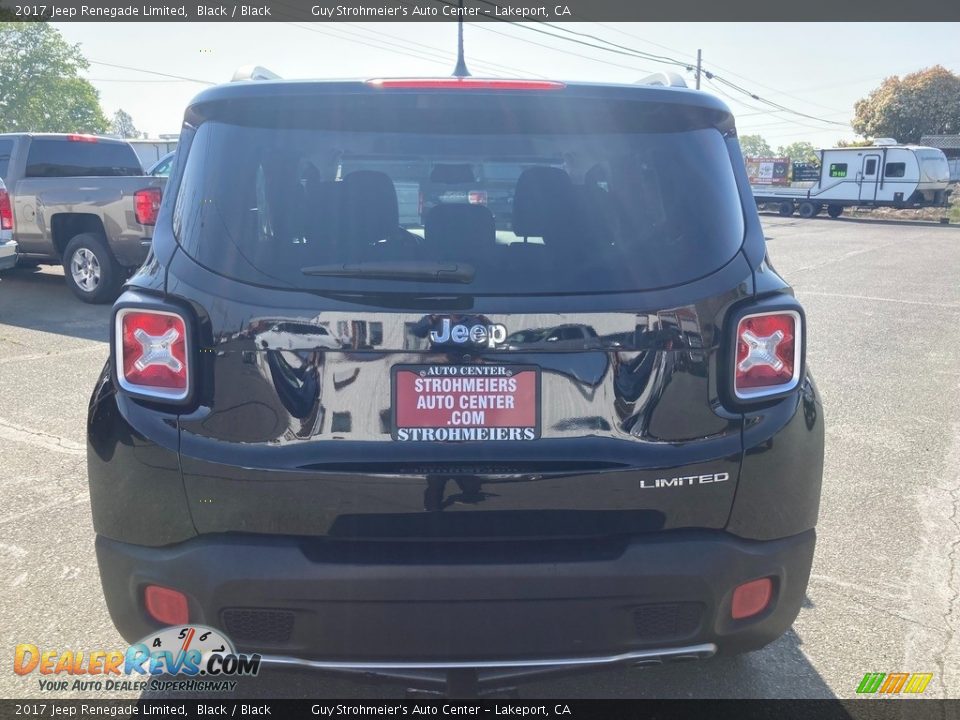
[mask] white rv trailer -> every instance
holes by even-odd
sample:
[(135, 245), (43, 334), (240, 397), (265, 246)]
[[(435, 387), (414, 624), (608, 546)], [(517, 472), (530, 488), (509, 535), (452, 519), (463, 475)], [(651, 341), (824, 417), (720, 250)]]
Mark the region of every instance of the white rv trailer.
[(757, 205), (775, 204), (783, 217), (798, 211), (802, 218), (814, 217), (825, 209), (831, 218), (840, 216), (844, 208), (853, 206), (911, 208), (945, 206), (948, 199), (949, 167), (944, 153), (936, 148), (898, 144), (894, 139), (876, 139), (873, 146), (825, 149), (820, 151), (820, 177), (813, 182), (793, 183), (789, 186), (751, 185)]

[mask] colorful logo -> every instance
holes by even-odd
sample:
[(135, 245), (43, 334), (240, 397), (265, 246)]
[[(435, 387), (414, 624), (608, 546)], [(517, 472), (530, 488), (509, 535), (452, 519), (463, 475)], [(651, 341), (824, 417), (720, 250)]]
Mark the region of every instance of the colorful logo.
[(856, 694), (884, 694), (888, 695), (905, 693), (910, 694), (922, 694), (933, 677), (933, 673), (866, 673), (856, 690)]
[[(26, 676), (36, 673), (41, 676), (38, 680), (41, 690), (123, 691), (148, 689), (164, 691), (233, 690), (237, 682), (227, 678), (258, 675), (261, 655), (237, 653), (231, 641), (220, 631), (207, 626), (190, 625), (165, 628), (133, 644), (125, 650), (62, 651), (44, 650), (33, 644), (17, 644), (14, 655), (14, 671), (17, 675)], [(73, 681), (59, 678), (64, 676), (74, 676)]]

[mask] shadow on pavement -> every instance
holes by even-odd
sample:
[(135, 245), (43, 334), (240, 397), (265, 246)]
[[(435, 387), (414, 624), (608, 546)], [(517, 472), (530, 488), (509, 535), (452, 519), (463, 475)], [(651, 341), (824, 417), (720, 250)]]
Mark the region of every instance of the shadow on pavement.
[(0, 325), (5, 325), (104, 342), (109, 340), (110, 305), (91, 305), (76, 298), (66, 286), (61, 268), (52, 267), (36, 268), (17, 268), (0, 274)]

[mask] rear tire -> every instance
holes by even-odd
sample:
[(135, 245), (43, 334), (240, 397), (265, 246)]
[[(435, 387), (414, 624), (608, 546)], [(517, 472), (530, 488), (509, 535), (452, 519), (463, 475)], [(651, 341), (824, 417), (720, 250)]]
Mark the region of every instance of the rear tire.
[(783, 217), (788, 217), (793, 215), (795, 209), (792, 202), (781, 202), (778, 207), (778, 214)]
[(814, 203), (808, 201), (800, 203), (798, 210), (801, 218), (808, 219), (815, 217), (820, 212), (820, 206)]
[(841, 216), (844, 210), (843, 206), (837, 205), (828, 205), (827, 210), (827, 214), (832, 218), (837, 218)]
[(125, 279), (124, 268), (117, 262), (103, 236), (93, 233), (83, 233), (73, 237), (68, 244), (63, 256), (63, 264), (66, 283), (75, 296), (86, 303), (104, 303), (111, 302), (117, 297), (120, 288)]

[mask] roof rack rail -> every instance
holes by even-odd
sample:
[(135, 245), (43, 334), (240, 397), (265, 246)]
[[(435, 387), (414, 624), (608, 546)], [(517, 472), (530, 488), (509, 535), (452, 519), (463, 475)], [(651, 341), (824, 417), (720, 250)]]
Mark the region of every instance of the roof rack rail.
[(684, 78), (680, 75), (676, 73), (668, 71), (664, 71), (649, 75), (637, 81), (636, 84), (670, 87), (688, 88), (687, 84)]
[(247, 65), (238, 68), (234, 73), (231, 79), (232, 82), (247, 80), (271, 80), (282, 79), (279, 75), (261, 66), (255, 65)]

